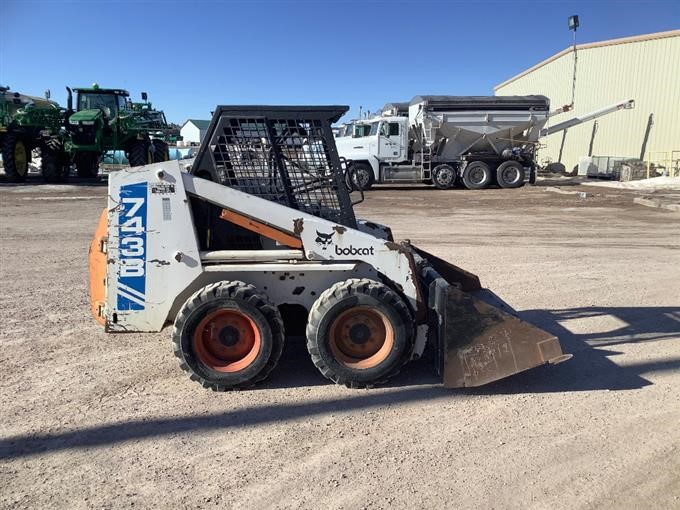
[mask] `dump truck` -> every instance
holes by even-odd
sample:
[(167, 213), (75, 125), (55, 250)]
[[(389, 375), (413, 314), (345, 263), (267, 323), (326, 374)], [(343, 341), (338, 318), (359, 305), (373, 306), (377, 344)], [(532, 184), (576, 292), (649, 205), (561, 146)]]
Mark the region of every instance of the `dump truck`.
[(549, 112), (550, 104), (547, 97), (538, 95), (524, 96), (416, 96), (408, 103), (391, 103), (384, 106), (382, 116), (355, 122), (350, 136), (341, 136), (336, 140), (340, 155), (351, 162), (347, 175), (349, 184), (355, 189), (368, 190), (376, 183), (399, 183), (420, 182), (431, 183), (440, 189), (450, 189), (460, 182), (468, 189), (483, 189), (495, 183), (503, 188), (517, 188), (536, 180), (536, 151), (539, 138), (620, 109), (633, 107), (633, 100), (619, 102), (581, 118), (575, 118), (545, 129), (550, 117), (558, 112)]
[(520, 319), (514, 310), (481, 285), (478, 277), (405, 241), (396, 242), (389, 227), (356, 217), (330, 126), (348, 110), (347, 106), (217, 106), (205, 139), (188, 173), (180, 162), (170, 161), (122, 170), (109, 175), (108, 204), (101, 215), (89, 252), (91, 309), (94, 317), (109, 332), (154, 332), (173, 322), (172, 350), (191, 379), (214, 391), (248, 387), (266, 378), (278, 364), (286, 341), (299, 341), (286, 333), (303, 330), (310, 359), (325, 378), (348, 387), (368, 387), (380, 384), (431, 348), (434, 368), (448, 387), (478, 386), (547, 363), (555, 364), (568, 359), (555, 336)]
[(27, 177), (33, 149), (41, 149), (41, 168), (44, 179), (49, 182), (55, 182), (59, 180), (64, 162), (62, 142), (59, 136), (63, 112), (57, 103), (46, 98), (31, 96), (12, 91), (7, 87), (0, 87), (0, 144), (5, 174), (11, 182), (23, 182)]
[[(151, 103), (147, 102), (147, 94), (142, 92), (142, 103), (132, 103), (126, 90), (114, 88), (102, 88), (96, 83), (90, 88), (67, 88), (68, 98), (66, 125), (68, 136), (65, 143), (65, 151), (71, 155), (79, 177), (96, 177), (98, 173), (99, 163), (104, 152), (123, 149), (132, 166), (142, 165), (156, 161), (164, 161), (168, 159), (168, 145), (164, 138), (169, 129), (163, 112), (153, 109)], [(73, 109), (73, 92), (76, 92), (76, 110)]]

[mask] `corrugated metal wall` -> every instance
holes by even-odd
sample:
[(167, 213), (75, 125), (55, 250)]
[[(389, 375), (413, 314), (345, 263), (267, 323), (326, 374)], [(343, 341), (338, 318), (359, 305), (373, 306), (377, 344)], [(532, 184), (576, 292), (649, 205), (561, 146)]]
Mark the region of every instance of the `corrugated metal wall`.
[[(669, 37), (578, 49), (577, 79), (574, 110), (551, 118), (552, 124), (598, 109), (620, 100), (635, 99), (635, 109), (619, 111), (598, 119), (598, 128), (593, 140), (593, 155), (639, 158), (649, 117), (653, 114), (653, 122), (645, 152), (655, 152), (680, 150), (680, 34)], [(495, 91), (496, 95), (544, 94), (551, 99), (551, 109), (570, 103), (573, 65), (573, 52), (569, 52), (508, 83), (499, 85)], [(593, 120), (567, 130), (561, 161), (569, 171), (578, 163), (579, 157), (588, 155), (593, 126)], [(558, 161), (563, 134), (557, 133), (541, 140), (548, 146), (539, 152), (539, 161)]]

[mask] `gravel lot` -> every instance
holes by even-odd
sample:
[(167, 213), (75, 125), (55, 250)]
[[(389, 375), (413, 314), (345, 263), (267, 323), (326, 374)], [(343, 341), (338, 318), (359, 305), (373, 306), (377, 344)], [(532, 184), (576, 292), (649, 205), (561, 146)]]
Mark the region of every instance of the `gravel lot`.
[(245, 392), (212, 393), (191, 382), (179, 368), (170, 348), (170, 333), (107, 335), (89, 316), (87, 289), (87, 248), (106, 195), (105, 185), (0, 186), (0, 508), (114, 508), (133, 507), (212, 508), (680, 508), (680, 214), (633, 205), (634, 191), (552, 184), (588, 195), (551, 193), (540, 186), (518, 190), (440, 191), (424, 187), (384, 188), (368, 193), (358, 214), (391, 225), (395, 234), (480, 275), (482, 281), (532, 321), (558, 335), (573, 359), (558, 366), (542, 367), (476, 390), (441, 389), (425, 360), (411, 364), (385, 388), (355, 391), (329, 384), (315, 370), (300, 339), (291, 338), (278, 368), (264, 385)]

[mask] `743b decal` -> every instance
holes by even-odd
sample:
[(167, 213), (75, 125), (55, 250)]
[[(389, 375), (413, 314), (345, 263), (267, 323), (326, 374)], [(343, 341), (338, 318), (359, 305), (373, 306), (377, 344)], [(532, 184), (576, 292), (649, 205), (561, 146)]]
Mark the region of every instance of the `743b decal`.
[(118, 211), (119, 239), (119, 251), (120, 269), (118, 277), (117, 300), (117, 310), (143, 310), (145, 306), (146, 268), (146, 235), (147, 213), (147, 183), (138, 183), (122, 186), (120, 191), (121, 203)]

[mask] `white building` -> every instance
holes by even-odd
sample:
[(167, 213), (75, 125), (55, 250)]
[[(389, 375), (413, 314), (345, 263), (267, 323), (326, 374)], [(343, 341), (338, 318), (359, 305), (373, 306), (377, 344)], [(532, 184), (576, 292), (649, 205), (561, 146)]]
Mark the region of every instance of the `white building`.
[[(579, 116), (620, 101), (635, 99), (634, 110), (623, 110), (551, 135), (541, 140), (545, 147), (539, 151), (539, 159), (563, 163), (568, 171), (579, 163), (580, 158), (589, 156), (633, 158), (673, 168), (680, 165), (680, 29), (612, 40), (577, 45), (577, 63), (574, 110), (551, 119), (551, 124)], [(573, 48), (568, 48), (496, 86), (495, 93), (501, 95), (543, 94), (550, 98), (552, 109), (571, 103), (574, 55)]]
[(190, 143), (200, 144), (206, 133), (210, 123), (209, 120), (188, 119), (183, 125), (180, 130), (180, 134), (183, 138), (184, 144), (192, 144)]

